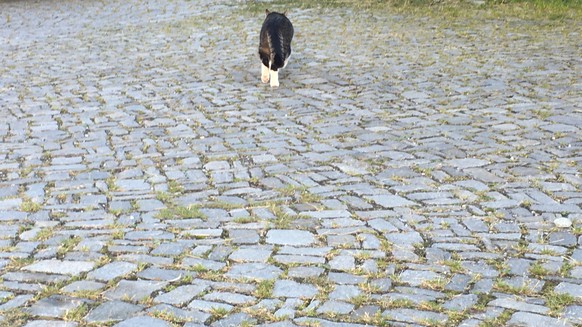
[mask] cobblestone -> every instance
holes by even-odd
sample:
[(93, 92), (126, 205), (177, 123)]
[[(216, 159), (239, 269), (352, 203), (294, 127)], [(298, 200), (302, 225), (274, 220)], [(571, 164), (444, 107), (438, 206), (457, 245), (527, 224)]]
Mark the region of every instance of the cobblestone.
[[(477, 7), (480, 17), (425, 15), (387, 6), (377, 10), (354, 4), (264, 3), (237, 1), (118, 1), (85, 2), (75, 1), (0, 2), (0, 228), (0, 325), (17, 326), (13, 312), (26, 313), (24, 326), (77, 326), (89, 323), (119, 326), (237, 326), (243, 324), (271, 326), (457, 325), (567, 326), (581, 323), (582, 233), (580, 79), (580, 22), (559, 18), (549, 23), (512, 17), (496, 19)], [(287, 12), (296, 29), (293, 57), (281, 76), (281, 87), (275, 90), (261, 85), (256, 46), (265, 8)]]

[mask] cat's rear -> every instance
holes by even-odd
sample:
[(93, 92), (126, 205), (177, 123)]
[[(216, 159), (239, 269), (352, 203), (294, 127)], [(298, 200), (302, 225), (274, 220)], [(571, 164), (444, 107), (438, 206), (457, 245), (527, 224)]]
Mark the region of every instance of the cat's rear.
[(260, 36), (259, 54), (262, 62), (262, 70), (261, 79), (263, 83), (270, 82), (271, 87), (279, 87), (278, 74), (278, 70), (285, 67), (291, 53), (291, 43), (294, 32), (293, 26), (287, 17), (283, 14), (266, 10), (266, 17), (261, 29)]

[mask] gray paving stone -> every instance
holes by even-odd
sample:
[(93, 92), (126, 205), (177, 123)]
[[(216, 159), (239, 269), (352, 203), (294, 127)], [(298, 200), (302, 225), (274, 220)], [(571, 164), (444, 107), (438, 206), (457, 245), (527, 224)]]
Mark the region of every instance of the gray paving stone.
[(240, 248), (234, 251), (229, 257), (229, 259), (235, 262), (261, 262), (266, 263), (271, 256), (272, 250), (263, 249), (245, 248)]
[(124, 239), (131, 240), (172, 240), (174, 239), (174, 235), (172, 233), (161, 231), (133, 231), (125, 234)]
[(368, 198), (384, 208), (407, 207), (416, 205), (417, 204), (406, 199), (396, 195), (385, 194), (381, 195), (372, 196), (368, 197)]
[(467, 288), (472, 279), (472, 277), (468, 275), (464, 274), (456, 274), (451, 278), (450, 282), (445, 285), (445, 289), (453, 291), (462, 292)]
[(534, 327), (555, 326), (573, 326), (570, 322), (565, 321), (550, 317), (532, 313), (526, 312), (515, 312), (507, 322), (508, 326), (530, 326)]
[(478, 300), (478, 296), (474, 294), (467, 294), (465, 295), (461, 295), (453, 297), (452, 299), (442, 304), (444, 308), (448, 310), (460, 311), (464, 311), (470, 308), (476, 304)]
[(353, 311), (354, 307), (354, 305), (349, 303), (338, 301), (328, 301), (324, 303), (317, 309), (317, 313), (324, 314), (336, 314), (345, 315), (349, 314)]
[(221, 309), (230, 312), (234, 307), (231, 305), (224, 303), (208, 301), (200, 300), (193, 300), (188, 304), (188, 308), (200, 311), (207, 312), (211, 312), (212, 310)]
[(52, 259), (53, 260), (45, 260), (39, 261), (27, 266), (26, 266), (21, 269), (36, 272), (46, 273), (63, 274), (68, 275), (77, 276), (84, 272), (92, 270), (95, 265), (93, 262), (83, 261), (64, 261)]
[(312, 285), (308, 284), (303, 284), (299, 283), (289, 280), (277, 280), (274, 285), (272, 293), (273, 297), (279, 297), (302, 298), (310, 298), (316, 295), (318, 291), (316, 287)]
[(143, 281), (139, 280), (135, 281), (126, 280), (122, 280), (117, 284), (118, 285), (102, 294), (107, 299), (113, 300), (134, 301), (138, 301), (144, 298), (151, 296), (152, 293), (163, 288), (168, 283), (166, 282)]
[(417, 232), (406, 232), (404, 233), (394, 233), (386, 234), (385, 236), (388, 241), (399, 247), (406, 246), (411, 246), (415, 244), (423, 244), (424, 241), (421, 235)]
[(35, 321), (30, 321), (23, 326), (26, 327), (74, 327), (78, 326), (78, 323), (74, 322), (61, 321), (45, 320), (33, 320)]
[(350, 271), (354, 269), (355, 269), (356, 265), (355, 264), (355, 258), (351, 256), (346, 256), (338, 255), (340, 256), (336, 256), (328, 262), (330, 269), (338, 271)]
[(178, 280), (183, 277), (193, 274), (182, 270), (166, 269), (154, 267), (149, 267), (137, 273), (137, 276), (139, 279), (143, 279), (155, 281), (166, 281), (170, 282)]
[(290, 267), (287, 273), (289, 277), (296, 278), (305, 278), (318, 277), (322, 275), (325, 271), (323, 268), (315, 267), (307, 267), (302, 266), (298, 267)]
[(575, 324), (580, 324), (582, 321), (582, 306), (576, 305), (571, 305), (566, 307), (565, 307), (562, 315), (560, 316), (565, 320), (571, 322)]
[(44, 273), (14, 272), (9, 272), (1, 276), (8, 281), (14, 281), (32, 283), (36, 283), (47, 284), (51, 283), (64, 282), (70, 278), (67, 276), (46, 274)]
[(256, 324), (256, 319), (252, 318), (252, 317), (245, 313), (235, 313), (237, 314), (230, 315), (223, 319), (217, 321), (211, 324), (211, 326), (216, 327), (239, 326), (246, 324)]
[(49, 297), (44, 298), (33, 304), (33, 305), (26, 309), (26, 312), (32, 315), (43, 317), (51, 317), (56, 318), (63, 317), (70, 311), (75, 309), (85, 303), (92, 302), (88, 300), (81, 299), (60, 295), (53, 295)]
[(382, 316), (389, 320), (399, 321), (407, 323), (424, 323), (432, 321), (445, 322), (445, 324), (448, 319), (448, 317), (444, 314), (427, 311), (423, 311), (410, 309), (390, 309), (392, 310), (387, 310), (382, 313)]
[(260, 238), (259, 234), (254, 230), (230, 230), (229, 235), (232, 240), (233, 245), (234, 244), (256, 244), (259, 242)]
[(141, 327), (145, 326), (156, 327), (167, 327), (172, 326), (166, 321), (160, 319), (147, 316), (137, 316), (139, 317), (134, 317), (123, 321), (114, 325), (114, 327)]
[(237, 279), (242, 278), (256, 280), (265, 280), (274, 279), (278, 277), (283, 271), (279, 268), (273, 265), (261, 263), (244, 263), (233, 265), (230, 269), (225, 275), (230, 278)]
[(412, 286), (419, 286), (423, 283), (440, 279), (443, 279), (444, 277), (437, 273), (429, 271), (406, 270), (400, 273), (399, 277), (402, 282)]
[(218, 262), (213, 260), (209, 260), (198, 258), (186, 257), (188, 258), (183, 259), (182, 262), (182, 266), (187, 267), (200, 267), (207, 270), (216, 271), (221, 269), (226, 266), (226, 264), (222, 262)]
[(147, 312), (154, 313), (160, 313), (167, 314), (171, 316), (175, 317), (179, 320), (187, 321), (195, 323), (199, 323), (203, 324), (209, 319), (211, 315), (200, 311), (190, 310), (186, 310), (182, 309), (166, 304), (159, 304), (147, 309)]
[(488, 303), (488, 305), (501, 307), (503, 308), (529, 312), (543, 314), (548, 312), (550, 309), (542, 305), (530, 304), (522, 301), (518, 299), (506, 298), (499, 298)]
[(100, 281), (107, 282), (116, 278), (124, 276), (132, 272), (138, 268), (137, 264), (128, 262), (117, 261), (115, 262), (109, 263), (88, 273), (86, 278), (93, 279)]
[(61, 291), (68, 293), (83, 291), (93, 291), (101, 289), (105, 287), (105, 285), (106, 284), (92, 281), (87, 281), (84, 280), (80, 281), (76, 281), (62, 288)]
[(181, 306), (191, 301), (195, 297), (200, 294), (206, 291), (210, 287), (207, 285), (183, 285), (174, 289), (169, 292), (161, 294), (154, 298), (154, 302), (159, 302), (166, 303), (174, 305)]
[(282, 245), (299, 246), (307, 246), (313, 244), (315, 241), (313, 234), (307, 231), (293, 230), (278, 230), (272, 229), (267, 232), (266, 238), (266, 242), (272, 244)]
[(110, 301), (106, 302), (91, 310), (83, 319), (90, 323), (106, 322), (111, 321), (119, 321), (127, 319), (137, 315), (144, 310), (144, 307), (140, 305), (136, 305), (120, 301)]
[(553, 289), (557, 293), (564, 294), (568, 294), (574, 297), (578, 297), (582, 296), (582, 285), (569, 283), (567, 282), (561, 282)]
[(565, 246), (572, 246), (577, 244), (576, 236), (571, 233), (567, 232), (553, 232), (548, 235), (548, 243), (552, 245)]
[(337, 285), (334, 289), (329, 295), (329, 299), (333, 300), (348, 301), (352, 298), (357, 296), (361, 294), (361, 291), (359, 287), (352, 285)]
[(351, 274), (338, 272), (331, 272), (331, 270), (328, 274), (328, 279), (333, 282), (337, 284), (344, 285), (354, 285), (362, 283), (366, 281), (366, 278), (364, 277)]
[(366, 326), (366, 325), (355, 323), (337, 322), (318, 318), (306, 317), (302, 317), (294, 319), (294, 322), (298, 323), (301, 327), (301, 325), (310, 324), (317, 324), (318, 326), (325, 327), (362, 327)]
[[(22, 295), (16, 295), (16, 296), (0, 305), (0, 310), (8, 310), (20, 307), (24, 305), (34, 297), (33, 295), (29, 294), (24, 294)], [(11, 283), (4, 283), (5, 286), (9, 287)], [(33, 290), (35, 291), (40, 291), (40, 288), (36, 289)], [(31, 290), (26, 290), (29, 291)]]
[(203, 299), (208, 301), (223, 302), (233, 305), (238, 305), (247, 304), (251, 303), (255, 301), (255, 297), (250, 296), (242, 294), (235, 293), (229, 292), (212, 292), (203, 296)]

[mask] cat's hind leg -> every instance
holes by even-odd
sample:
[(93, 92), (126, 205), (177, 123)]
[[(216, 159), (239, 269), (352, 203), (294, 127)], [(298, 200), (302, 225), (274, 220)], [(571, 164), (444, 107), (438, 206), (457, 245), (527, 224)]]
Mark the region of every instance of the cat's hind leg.
[(279, 87), (278, 72), (279, 71), (272, 71), (271, 69), (270, 74), (270, 86), (273, 87)]
[(269, 82), (269, 68), (263, 64), (261, 64), (261, 79), (262, 83), (266, 83)]

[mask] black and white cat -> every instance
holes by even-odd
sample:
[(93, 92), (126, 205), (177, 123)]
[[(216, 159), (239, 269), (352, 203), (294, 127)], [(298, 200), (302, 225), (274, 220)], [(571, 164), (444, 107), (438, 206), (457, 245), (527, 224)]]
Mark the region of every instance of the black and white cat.
[(283, 14), (275, 12), (270, 12), (267, 8), (266, 13), (266, 17), (261, 29), (260, 36), (259, 54), (262, 62), (261, 80), (264, 84), (270, 81), (270, 87), (279, 87), (278, 70), (285, 67), (291, 54), (291, 43), (294, 32), (293, 26), (289, 19)]

